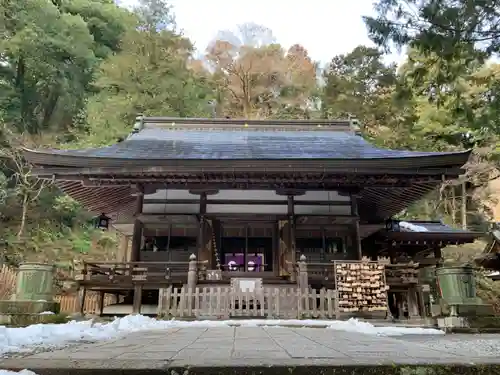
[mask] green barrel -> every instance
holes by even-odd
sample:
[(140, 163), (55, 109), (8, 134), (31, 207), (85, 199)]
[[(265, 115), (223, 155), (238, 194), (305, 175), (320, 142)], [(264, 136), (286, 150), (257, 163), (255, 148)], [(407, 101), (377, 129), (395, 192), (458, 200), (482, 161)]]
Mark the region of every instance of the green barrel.
[(472, 267), (443, 267), (436, 269), (437, 282), (438, 290), (443, 300), (449, 304), (465, 304), (468, 300), (476, 298), (476, 288), (474, 270)]
[(54, 266), (46, 264), (34, 263), (24, 263), (19, 268), (17, 276), (16, 294), (14, 299), (19, 300), (44, 301), (50, 302), (53, 301), (53, 288)]

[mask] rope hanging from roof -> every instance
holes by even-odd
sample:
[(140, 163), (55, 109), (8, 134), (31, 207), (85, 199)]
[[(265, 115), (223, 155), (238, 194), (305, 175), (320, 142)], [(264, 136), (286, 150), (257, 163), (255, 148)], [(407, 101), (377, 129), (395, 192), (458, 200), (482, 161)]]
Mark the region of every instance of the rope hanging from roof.
[(210, 219), (210, 223), (212, 235), (212, 249), (213, 251), (216, 264), (216, 269), (218, 270), (222, 270), (219, 253), (217, 245), (215, 232), (212, 219), (211, 221)]

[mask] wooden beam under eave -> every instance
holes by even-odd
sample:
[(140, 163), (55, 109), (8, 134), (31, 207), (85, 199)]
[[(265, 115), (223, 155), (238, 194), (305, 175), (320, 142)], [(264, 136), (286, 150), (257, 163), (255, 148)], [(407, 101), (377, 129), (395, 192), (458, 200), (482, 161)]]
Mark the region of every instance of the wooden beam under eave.
[[(227, 199), (207, 199), (206, 203), (209, 205), (288, 205), (288, 200), (247, 200), (239, 199), (235, 200)], [(162, 199), (144, 198), (144, 204), (198, 204), (200, 200), (194, 199)], [(311, 200), (305, 201), (300, 201), (294, 200), (294, 205), (311, 206), (350, 206), (350, 201), (315, 201)]]
[[(412, 164), (408, 164), (408, 160), (397, 159), (387, 160), (382, 159), (378, 160), (366, 159), (324, 160), (319, 163), (315, 159), (259, 160), (195, 160), (183, 159), (181, 163), (174, 163), (166, 159), (155, 162), (160, 165), (151, 166), (147, 159), (105, 159), (100, 157), (92, 158), (78, 158), (78, 160), (73, 156), (64, 156), (72, 166), (68, 167), (51, 167), (51, 163), (44, 163), (44, 168), (35, 167), (33, 174), (41, 178), (63, 180), (102, 179), (110, 176), (119, 177), (124, 174), (137, 176), (152, 175), (164, 175), (187, 174), (226, 173), (234, 176), (235, 172), (245, 174), (252, 173), (267, 174), (297, 173), (318, 174), (324, 177), (331, 175), (375, 175), (384, 177), (391, 176), (430, 176), (438, 180), (456, 178), (465, 172), (461, 167), (436, 166), (431, 167), (423, 165), (431, 162), (420, 163), (418, 158), (412, 158)], [(63, 157), (58, 154), (57, 159)], [(123, 167), (125, 160), (127, 166)], [(297, 187), (290, 186), (293, 190)]]

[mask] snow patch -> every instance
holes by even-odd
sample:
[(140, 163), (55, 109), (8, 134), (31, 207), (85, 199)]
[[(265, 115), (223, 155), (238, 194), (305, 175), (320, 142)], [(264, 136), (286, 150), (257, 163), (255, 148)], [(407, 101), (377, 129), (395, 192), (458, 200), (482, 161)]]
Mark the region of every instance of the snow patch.
[(0, 375), (38, 375), (33, 372), (29, 370), (26, 370), (26, 369), (19, 372), (15, 372), (7, 370), (4, 370), (0, 369)]
[(240, 320), (222, 320), (218, 321), (202, 320), (194, 321), (160, 320), (140, 315), (129, 315), (107, 323), (97, 323), (92, 320), (82, 321), (73, 321), (63, 324), (37, 324), (21, 328), (8, 328), (0, 325), (0, 354), (15, 352), (29, 352), (36, 348), (55, 348), (74, 343), (105, 340), (110, 339), (132, 332), (148, 330), (165, 330), (171, 328), (185, 328), (200, 327), (204, 328), (238, 326), (248, 327), (265, 326), (274, 327), (278, 326), (295, 327), (318, 327), (335, 330), (372, 335), (387, 336), (413, 335), (418, 334), (429, 335), (444, 334), (444, 332), (436, 329), (432, 329), (401, 327), (377, 327), (370, 323), (351, 318), (347, 321), (325, 320), (268, 320), (264, 319)]
[(400, 228), (406, 229), (415, 232), (428, 232), (428, 229), (422, 226), (416, 225), (412, 223), (404, 221), (400, 221), (399, 224)]

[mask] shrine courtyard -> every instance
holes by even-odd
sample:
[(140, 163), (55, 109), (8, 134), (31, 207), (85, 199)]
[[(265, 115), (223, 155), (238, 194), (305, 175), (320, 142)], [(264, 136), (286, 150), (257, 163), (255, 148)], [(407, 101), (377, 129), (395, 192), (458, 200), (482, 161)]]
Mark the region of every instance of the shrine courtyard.
[(407, 374), (500, 374), (500, 358), (497, 353), (500, 346), (500, 335), (494, 334), (468, 335), (420, 335), (387, 337), (319, 328), (255, 327), (227, 327), (201, 328), (192, 327), (165, 330), (135, 332), (115, 340), (69, 347), (65, 349), (0, 360), (0, 368), (16, 370), (29, 369), (40, 375), (71, 374), (167, 374), (174, 375), (203, 374)]

